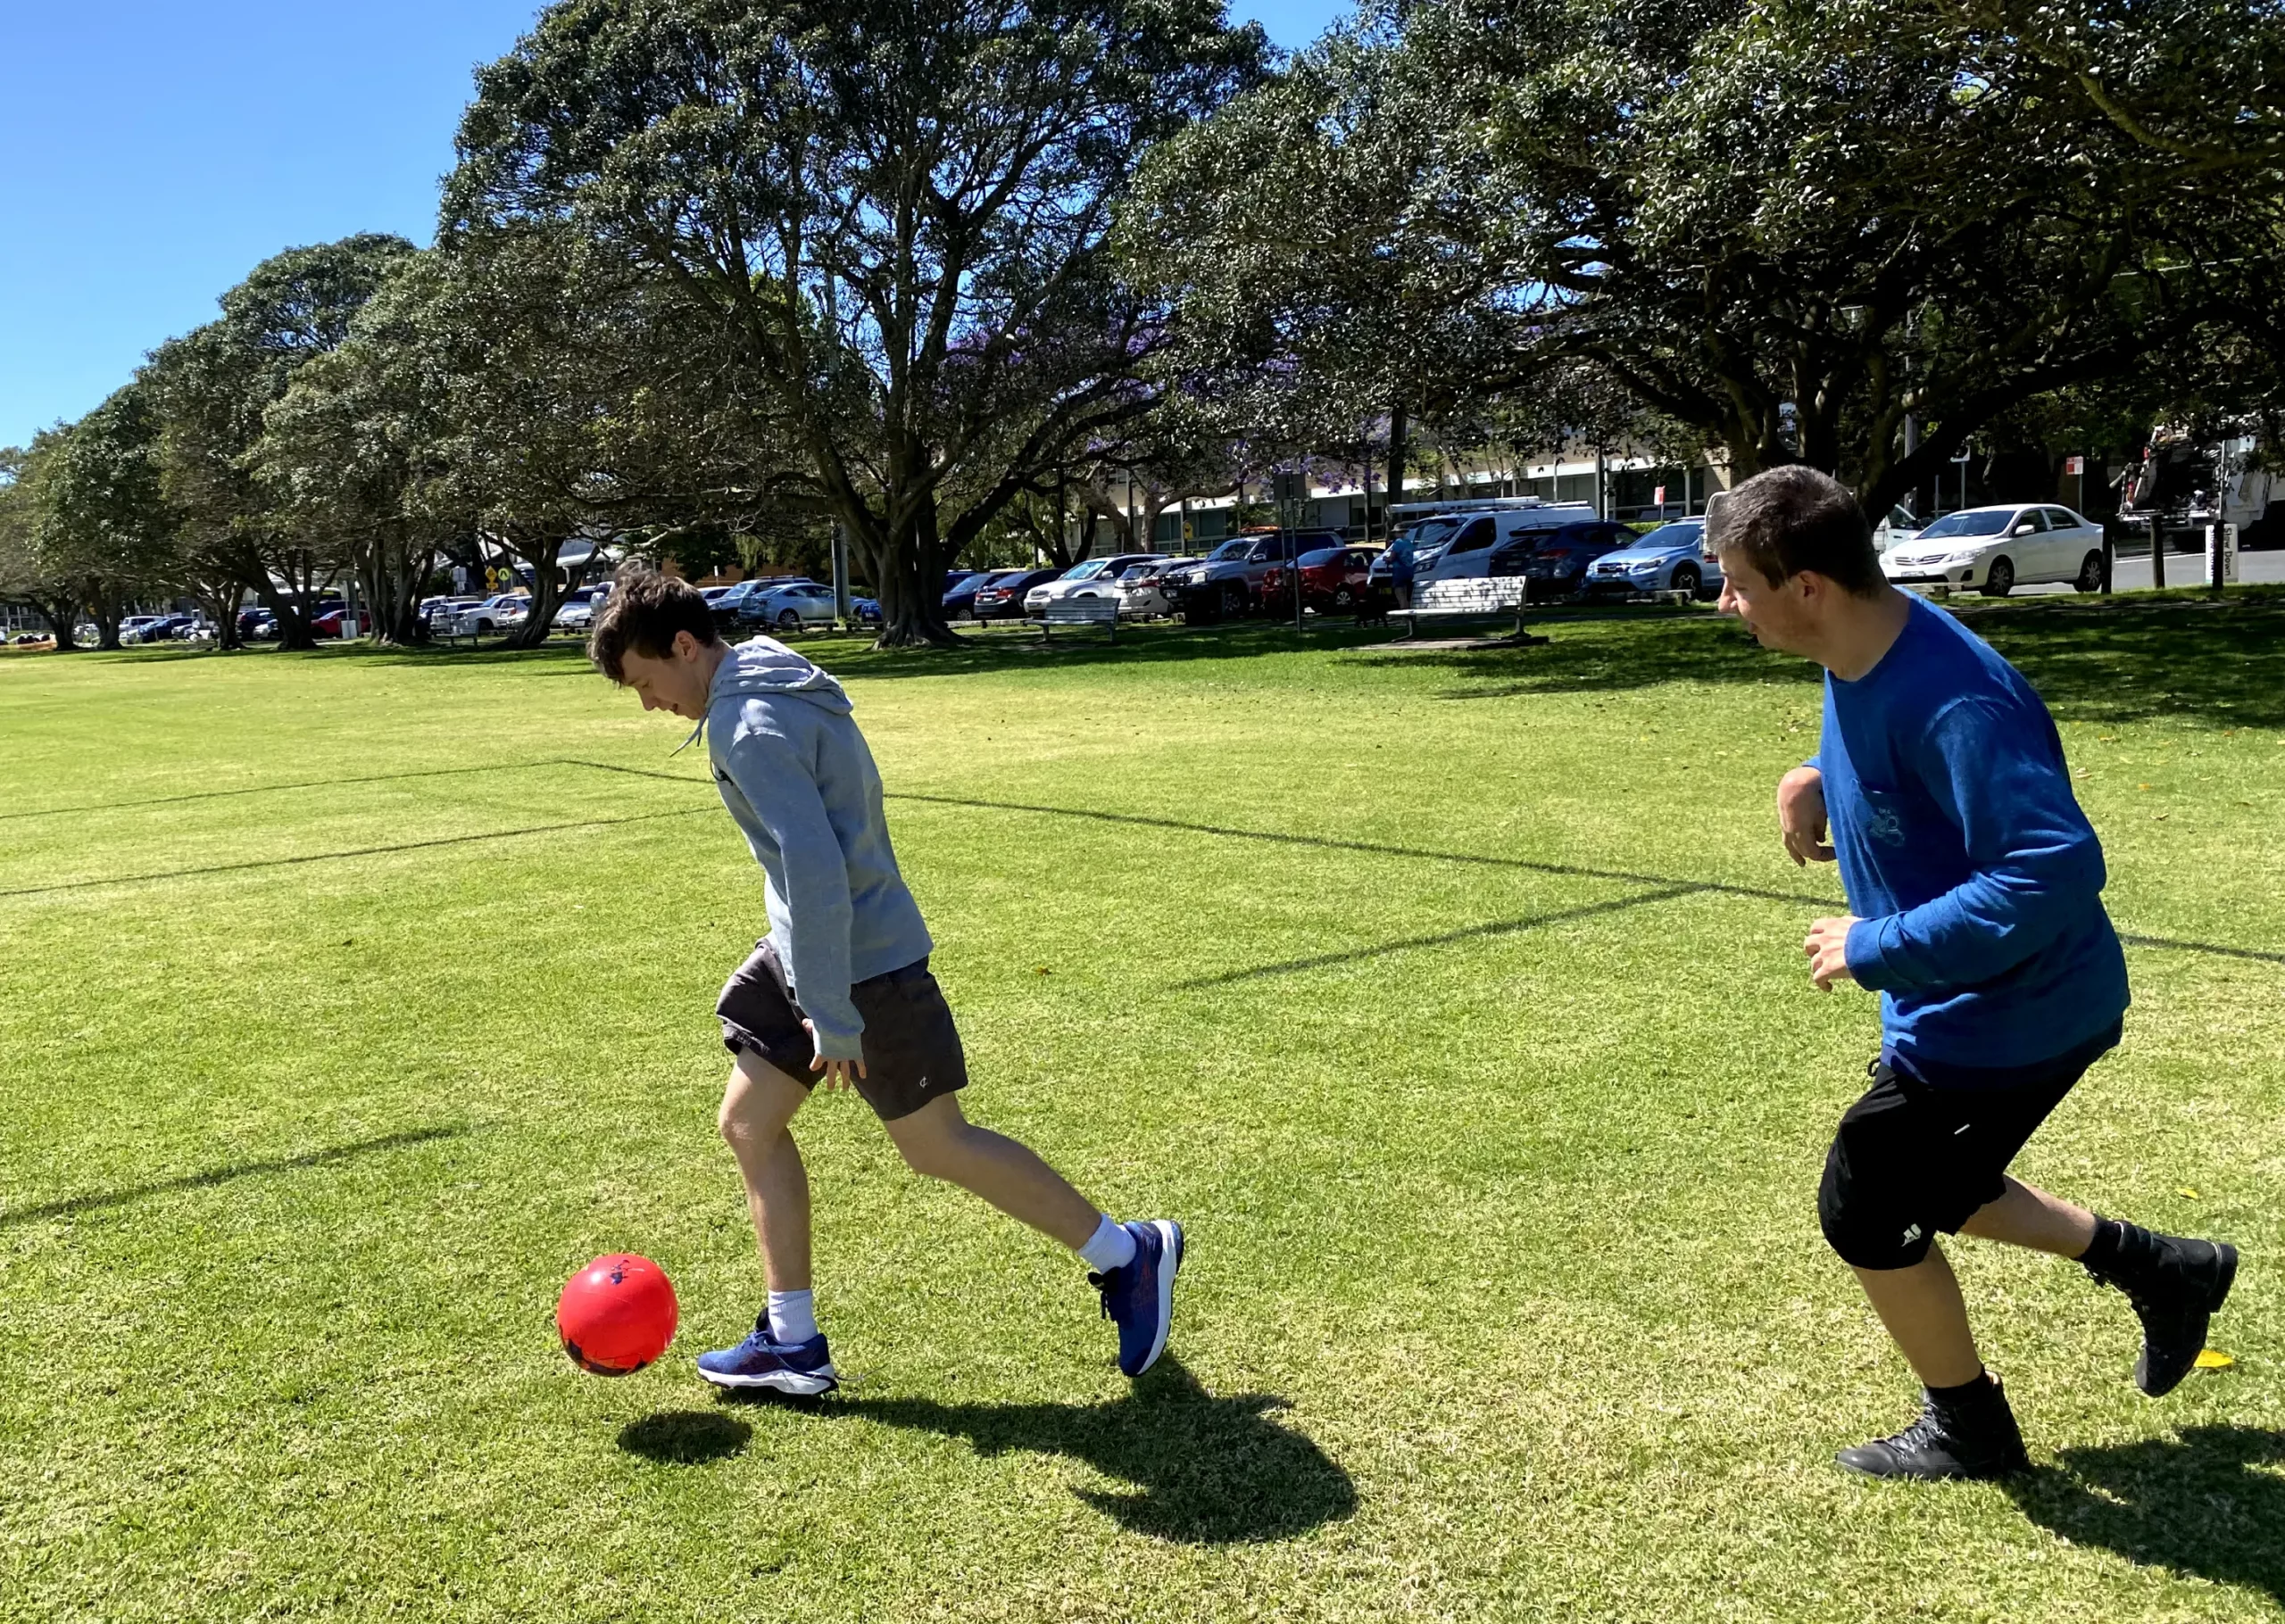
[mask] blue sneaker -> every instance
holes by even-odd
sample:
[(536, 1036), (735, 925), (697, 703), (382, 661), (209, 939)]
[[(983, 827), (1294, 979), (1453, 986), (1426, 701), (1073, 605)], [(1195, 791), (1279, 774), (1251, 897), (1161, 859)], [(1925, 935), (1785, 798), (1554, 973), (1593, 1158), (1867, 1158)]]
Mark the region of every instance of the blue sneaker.
[(695, 1361), (700, 1375), (711, 1385), (732, 1389), (766, 1388), (791, 1396), (813, 1396), (835, 1389), (838, 1377), (830, 1359), (827, 1340), (822, 1332), (801, 1344), (777, 1343), (770, 1337), (767, 1313), (759, 1318), (753, 1333), (735, 1347), (701, 1354)]
[(1181, 1225), (1171, 1221), (1129, 1222), (1121, 1225), (1136, 1241), (1136, 1253), (1127, 1264), (1106, 1273), (1090, 1273), (1089, 1280), (1101, 1292), (1103, 1316), (1116, 1322), (1119, 1335), (1118, 1369), (1127, 1377), (1138, 1377), (1151, 1367), (1162, 1354), (1170, 1327), (1174, 1283), (1183, 1258), (1184, 1240)]

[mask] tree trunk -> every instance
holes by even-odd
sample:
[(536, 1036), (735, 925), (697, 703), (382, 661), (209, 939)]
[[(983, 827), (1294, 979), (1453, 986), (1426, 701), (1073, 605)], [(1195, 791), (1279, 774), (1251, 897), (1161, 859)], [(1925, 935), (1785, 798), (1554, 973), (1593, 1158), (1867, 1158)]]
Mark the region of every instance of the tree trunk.
[(1389, 446), (1389, 476), (1384, 507), (1385, 518), (1383, 541), (1392, 540), (1399, 521), (1393, 511), (1394, 505), (1405, 500), (1408, 425), (1404, 406), (1399, 404), (1392, 407), (1390, 413)]
[(80, 605), (74, 600), (35, 601), (34, 606), (48, 622), (54, 635), (56, 651), (79, 651), (81, 647), (75, 637)]
[(553, 629), (553, 619), (563, 598), (557, 559), (562, 544), (562, 537), (530, 543), (514, 543), (516, 553), (530, 566), (533, 573), (531, 612), (528, 619), (504, 640), (503, 646), (528, 649), (542, 646)]
[(874, 563), (883, 611), (883, 627), (875, 647), (951, 647), (963, 641), (951, 629), (942, 609), (943, 550), (936, 528), (934, 501), (925, 503), (909, 529), (902, 535), (891, 534)]

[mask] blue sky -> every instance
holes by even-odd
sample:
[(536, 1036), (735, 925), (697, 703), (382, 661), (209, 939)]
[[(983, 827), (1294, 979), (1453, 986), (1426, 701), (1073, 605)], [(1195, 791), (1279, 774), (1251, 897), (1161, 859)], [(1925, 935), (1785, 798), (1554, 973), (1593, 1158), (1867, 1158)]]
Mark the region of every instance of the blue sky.
[[(506, 52), (536, 12), (536, 0), (84, 0), (61, 4), (11, 0), (0, 9), (0, 158), (8, 183), (0, 195), (0, 444), (22, 444), (36, 428), (84, 413), (120, 384), (156, 344), (213, 317), (216, 297), (272, 252), (364, 230), (388, 230), (425, 244), (432, 234), (436, 181), (451, 164), (451, 141), (475, 66)], [(1259, 19), (1280, 45), (1304, 45), (1347, 7), (1334, 0), (1233, 0), (1233, 14)]]

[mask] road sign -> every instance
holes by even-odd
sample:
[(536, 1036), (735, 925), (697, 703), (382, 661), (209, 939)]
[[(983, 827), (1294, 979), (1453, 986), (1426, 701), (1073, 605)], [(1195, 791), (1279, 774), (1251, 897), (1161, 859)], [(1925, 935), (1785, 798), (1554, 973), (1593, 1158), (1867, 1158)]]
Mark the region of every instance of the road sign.
[(1307, 498), (1307, 478), (1301, 472), (1281, 472), (1273, 473), (1273, 500), (1280, 503), (1301, 501)]
[(2079, 476), (2084, 473), (2084, 457), (2073, 456), (2065, 459), (2063, 470), (2066, 475)]

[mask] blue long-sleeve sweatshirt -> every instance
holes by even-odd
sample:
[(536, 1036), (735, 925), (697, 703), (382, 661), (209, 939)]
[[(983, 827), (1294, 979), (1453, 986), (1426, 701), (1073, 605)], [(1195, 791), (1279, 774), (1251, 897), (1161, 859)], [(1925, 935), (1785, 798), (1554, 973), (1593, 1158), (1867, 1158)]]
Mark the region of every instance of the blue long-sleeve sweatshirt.
[(858, 1059), (864, 1023), (849, 995), (852, 984), (915, 964), (931, 953), (933, 942), (896, 865), (885, 824), (881, 779), (843, 690), (834, 677), (772, 638), (758, 637), (732, 648), (714, 673), (703, 725), (717, 788), (763, 871), (769, 931), (799, 1005), (814, 1026), (818, 1055), (828, 1059)]
[(1949, 1081), (1953, 1067), (1984, 1071), (2036, 1065), (2094, 1040), (2118, 1023), (2130, 1000), (2123, 953), (2099, 898), (2106, 875), (2099, 842), (2073, 797), (2059, 738), (2042, 700), (2014, 667), (1946, 612), (1915, 596), (1905, 629), (1874, 668), (1855, 682), (1827, 676), (1819, 755), (1829, 825), (1850, 909), (1861, 921), (1849, 932), (1845, 955), (1854, 978), (1882, 994), (1884, 1047), (1933, 1081)]

